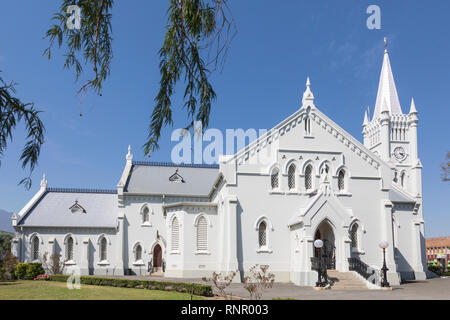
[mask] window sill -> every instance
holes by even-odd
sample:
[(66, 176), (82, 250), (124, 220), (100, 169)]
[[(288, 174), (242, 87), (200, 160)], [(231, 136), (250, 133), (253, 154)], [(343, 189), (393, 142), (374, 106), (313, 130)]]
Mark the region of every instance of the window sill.
[(182, 253), (178, 250), (173, 250), (169, 252), (171, 253), (169, 254), (174, 255), (178, 255)]
[(339, 192), (335, 194), (337, 195), (335, 196), (351, 197), (352, 195), (351, 193), (345, 192)]
[(133, 266), (145, 266), (145, 263), (141, 260), (139, 260), (135, 262), (134, 261)]
[(104, 266), (108, 266), (110, 264), (109, 261), (105, 260), (103, 261), (101, 261), (97, 263), (97, 265)]
[(302, 193), (296, 190), (288, 190), (290, 191), (286, 192), (286, 195), (299, 195)]
[(353, 248), (352, 247), (351, 252), (355, 254), (359, 254), (364, 255), (365, 253), (365, 251), (364, 250), (360, 250), (357, 248)]
[(63, 263), (66, 265), (76, 265), (76, 262), (74, 260), (70, 260)]
[(278, 189), (273, 189), (269, 191), (269, 194), (283, 194), (285, 193)]
[(195, 255), (209, 255), (211, 254), (209, 250), (197, 250), (199, 251), (195, 251)]
[(272, 253), (273, 251), (273, 250), (267, 247), (262, 247), (258, 249), (255, 251), (258, 253)]
[(314, 139), (314, 136), (310, 135), (305, 135), (304, 138), (309, 139)]
[(143, 222), (145, 223), (141, 223), (141, 227), (151, 227), (152, 226), (151, 223), (147, 222)]
[(307, 195), (313, 195), (317, 194), (317, 189), (312, 189), (310, 190), (306, 190), (304, 194)]

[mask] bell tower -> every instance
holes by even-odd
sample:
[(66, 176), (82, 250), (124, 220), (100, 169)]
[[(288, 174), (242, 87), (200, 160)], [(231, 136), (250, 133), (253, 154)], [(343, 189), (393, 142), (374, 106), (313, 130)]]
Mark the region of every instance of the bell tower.
[(414, 197), (421, 196), (421, 165), (418, 156), (417, 137), (418, 113), (413, 98), (412, 100), (409, 114), (403, 114), (398, 95), (394, 79), (387, 48), (387, 41), (385, 37), (384, 42), (384, 54), (377, 95), (373, 116), (370, 120), (369, 108), (365, 111), (363, 126), (363, 131), (364, 145), (372, 151), (383, 160), (391, 163), (396, 166), (393, 179), (396, 184)]

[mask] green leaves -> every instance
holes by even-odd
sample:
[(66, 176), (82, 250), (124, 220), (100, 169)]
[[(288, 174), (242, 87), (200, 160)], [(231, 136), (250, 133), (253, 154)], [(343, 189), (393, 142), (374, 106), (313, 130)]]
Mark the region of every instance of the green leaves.
[[(167, 30), (160, 53), (160, 72), (161, 76), (160, 89), (155, 99), (155, 106), (151, 118), (148, 139), (144, 146), (145, 155), (148, 155), (159, 148), (158, 141), (160, 137), (162, 126), (173, 125), (171, 97), (174, 93), (174, 87), (183, 74), (186, 85), (184, 92), (184, 106), (190, 120), (185, 129), (193, 128), (194, 121), (201, 121), (203, 128), (208, 127), (212, 102), (217, 98), (209, 79), (211, 71), (206, 66), (212, 62), (216, 67), (221, 56), (225, 55), (229, 42), (228, 32), (232, 23), (227, 16), (227, 3), (223, 0), (202, 1), (198, 0), (170, 0)], [(205, 64), (205, 57), (215, 47), (216, 53), (212, 60)], [(221, 37), (224, 26), (228, 26), (225, 30), (227, 36), (224, 43)], [(217, 28), (217, 21), (221, 22)]]
[(33, 103), (22, 103), (19, 99), (14, 96), (15, 92), (14, 83), (7, 84), (0, 76), (0, 156), (3, 156), (6, 150), (8, 140), (12, 142), (12, 133), (18, 122), (23, 121), (27, 132), (27, 136), (25, 145), (20, 157), (22, 164), (22, 168), (29, 167), (29, 175), (20, 181), (19, 184), (24, 184), (28, 190), (31, 186), (31, 174), (37, 165), (41, 147), (44, 142), (44, 127), (39, 117), (40, 112), (35, 109)]
[[(59, 12), (54, 14), (52, 20), (58, 22), (47, 30), (45, 37), (49, 40), (50, 44), (43, 54), (50, 59), (52, 49), (56, 39), (59, 49), (65, 45), (66, 49), (64, 67), (68, 69), (75, 69), (75, 76), (77, 81), (83, 72), (82, 63), (87, 64), (91, 64), (93, 73), (92, 77), (79, 89), (78, 93), (84, 92), (88, 89), (91, 88), (100, 95), (104, 81), (110, 73), (110, 63), (113, 57), (111, 45), (112, 38), (111, 37), (112, 28), (110, 11), (113, 5), (113, 0), (62, 0), (62, 4)], [(68, 7), (74, 5), (78, 6), (81, 10), (81, 16), (80, 29), (69, 29), (67, 25), (67, 21), (70, 16), (66, 11)]]
[[(175, 86), (182, 76), (186, 86), (184, 93), (184, 104), (189, 120), (186, 128), (192, 128), (194, 121), (201, 121), (205, 129), (208, 125), (212, 102), (217, 97), (209, 80), (210, 73), (224, 60), (231, 39), (230, 32), (235, 24), (226, 0), (165, 0), (169, 2), (167, 29), (162, 47), (159, 52), (160, 58), (159, 68), (161, 76), (159, 91), (154, 100), (155, 104), (150, 120), (149, 131), (144, 150), (147, 155), (157, 149), (162, 127), (173, 124), (173, 108), (171, 98), (175, 92)], [(63, 0), (59, 11), (52, 18), (56, 23), (47, 30), (45, 37), (51, 43), (44, 53), (50, 60), (52, 48), (56, 40), (59, 48), (66, 47), (64, 68), (74, 69), (77, 81), (84, 71), (82, 62), (92, 67), (93, 75), (78, 91), (84, 93), (87, 89), (91, 88), (100, 95), (104, 81), (110, 73), (110, 63), (113, 56), (111, 46), (111, 16), (110, 11), (113, 5), (113, 0)], [(66, 13), (67, 7), (77, 5), (81, 10), (81, 21), (79, 30), (68, 28), (66, 23), (70, 15)], [(212, 70), (207, 67), (212, 65)]]

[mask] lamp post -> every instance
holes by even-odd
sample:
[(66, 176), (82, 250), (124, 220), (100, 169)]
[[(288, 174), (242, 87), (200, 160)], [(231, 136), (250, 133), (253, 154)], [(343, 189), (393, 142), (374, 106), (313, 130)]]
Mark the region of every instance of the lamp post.
[(386, 265), (385, 252), (386, 248), (390, 245), (389, 244), (387, 241), (383, 241), (379, 243), (379, 246), (382, 250), (383, 248), (383, 266), (381, 270), (382, 270), (382, 277), (381, 286), (384, 287), (388, 287), (390, 286), (388, 281), (387, 280), (387, 271), (389, 270)]
[(323, 246), (324, 244), (322, 240), (318, 239), (314, 241), (314, 247), (318, 249), (319, 249), (319, 257), (318, 276), (318, 280), (316, 283), (316, 287), (324, 287), (328, 285), (327, 275), (326, 270), (326, 263), (324, 263), (323, 258)]

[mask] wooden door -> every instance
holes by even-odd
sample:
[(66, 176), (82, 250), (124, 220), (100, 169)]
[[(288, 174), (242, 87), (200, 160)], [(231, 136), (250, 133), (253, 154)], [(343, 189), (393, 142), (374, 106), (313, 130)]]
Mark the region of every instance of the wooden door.
[(153, 251), (153, 267), (161, 267), (162, 265), (162, 252), (161, 248), (159, 244), (156, 244)]

